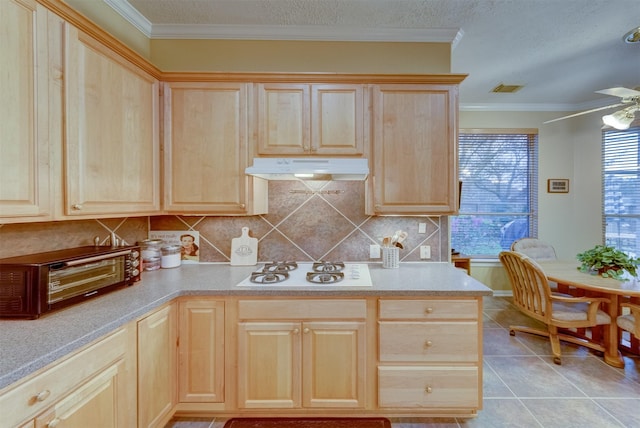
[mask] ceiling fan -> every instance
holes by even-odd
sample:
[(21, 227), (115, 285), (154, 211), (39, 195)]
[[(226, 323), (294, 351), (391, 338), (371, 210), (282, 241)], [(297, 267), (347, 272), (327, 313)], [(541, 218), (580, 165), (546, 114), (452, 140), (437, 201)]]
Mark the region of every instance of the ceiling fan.
[(609, 115), (602, 116), (602, 119), (605, 124), (617, 129), (628, 129), (635, 117), (635, 112), (640, 111), (640, 86), (633, 89), (622, 87), (614, 87), (594, 92), (621, 98), (621, 102), (614, 104), (584, 111), (544, 122), (545, 124), (562, 120), (590, 113), (597, 111), (609, 109), (622, 106), (626, 107)]

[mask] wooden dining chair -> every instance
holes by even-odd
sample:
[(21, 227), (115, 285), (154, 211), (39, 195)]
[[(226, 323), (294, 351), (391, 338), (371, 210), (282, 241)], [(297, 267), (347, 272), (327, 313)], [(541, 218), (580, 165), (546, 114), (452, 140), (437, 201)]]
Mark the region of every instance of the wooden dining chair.
[(510, 249), (514, 251), (522, 253), (537, 261), (557, 260), (557, 257), (555, 249), (551, 244), (536, 238), (525, 237), (517, 240), (512, 243)]
[(618, 316), (616, 321), (618, 326), (634, 335), (636, 338), (640, 339), (640, 305), (628, 303), (624, 303), (619, 306), (622, 308), (626, 307), (630, 309), (630, 313)]
[(611, 319), (607, 313), (599, 309), (600, 303), (609, 303), (609, 299), (593, 297), (575, 297), (563, 295), (552, 294), (546, 275), (538, 263), (524, 254), (513, 251), (505, 251), (500, 253), (499, 258), (507, 273), (513, 290), (513, 302), (522, 313), (547, 325), (547, 330), (525, 326), (509, 326), (510, 335), (515, 336), (516, 331), (549, 337), (552, 350), (554, 363), (561, 364), (561, 355), (560, 340), (587, 347), (603, 353), (606, 348), (601, 344), (577, 337), (559, 333), (558, 328), (583, 328), (611, 324)]
[[(520, 252), (537, 261), (548, 261), (557, 260), (557, 255), (555, 249), (551, 244), (536, 238), (525, 237), (517, 240), (512, 243), (510, 249), (513, 251)], [(549, 281), (549, 285), (552, 292), (556, 293), (561, 292), (557, 283)], [(568, 290), (561, 290), (566, 292)]]

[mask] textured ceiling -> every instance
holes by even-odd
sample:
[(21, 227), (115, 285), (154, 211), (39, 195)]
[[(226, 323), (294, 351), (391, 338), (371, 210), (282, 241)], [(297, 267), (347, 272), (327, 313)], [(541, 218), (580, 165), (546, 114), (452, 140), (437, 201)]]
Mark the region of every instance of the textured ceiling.
[[(603, 97), (593, 91), (614, 86), (636, 87), (640, 85), (640, 45), (625, 44), (621, 37), (628, 31), (640, 25), (640, 0), (127, 0), (104, 0), (110, 4), (131, 6), (147, 20), (148, 36), (172, 32), (176, 38), (185, 27), (174, 24), (197, 24), (215, 37), (235, 27), (237, 35), (246, 30), (256, 37), (271, 38), (279, 31), (288, 38), (321, 39), (323, 34), (333, 41), (338, 34), (344, 39), (389, 34), (397, 41), (406, 35), (407, 40), (415, 40), (416, 34), (425, 41), (455, 41), (452, 56), (452, 72), (469, 74), (460, 89), (462, 108), (479, 108), (521, 110), (579, 110), (617, 102), (615, 98)], [(494, 94), (489, 91), (499, 83), (524, 85), (524, 89), (512, 94)]]

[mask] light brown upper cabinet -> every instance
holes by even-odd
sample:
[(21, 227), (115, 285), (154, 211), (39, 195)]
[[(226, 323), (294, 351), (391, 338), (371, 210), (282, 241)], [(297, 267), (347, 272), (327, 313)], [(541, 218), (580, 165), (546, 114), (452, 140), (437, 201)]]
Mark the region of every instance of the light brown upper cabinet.
[(284, 83), (257, 83), (258, 155), (353, 155), (360, 156), (365, 153), (367, 116), (366, 105), (367, 93), (365, 84), (306, 84)]
[(373, 200), (369, 199), (368, 213), (373, 214), (451, 214), (457, 212), (458, 188), (457, 157), (458, 85), (418, 84), (380, 84), (372, 86), (373, 110)]
[(165, 211), (171, 213), (190, 213), (238, 215), (258, 214), (266, 212), (266, 184), (264, 180), (247, 176), (244, 171), (249, 162), (249, 111), (252, 84), (239, 82), (172, 82), (164, 84), (164, 156), (165, 166), (164, 175)]
[(70, 25), (66, 25), (64, 57), (66, 73), (65, 90), (65, 138), (64, 153), (65, 179), (64, 183), (65, 203), (63, 215), (71, 216), (129, 214), (141, 215), (159, 213), (160, 209), (159, 81), (91, 37)]
[(11, 0), (0, 2), (0, 28), (4, 29), (0, 48), (0, 77), (0, 97), (5, 101), (0, 108), (0, 223), (15, 221), (40, 221), (50, 219), (52, 215), (50, 201), (50, 166), (47, 92), (50, 75), (48, 70), (47, 19), (48, 11), (33, 0)]

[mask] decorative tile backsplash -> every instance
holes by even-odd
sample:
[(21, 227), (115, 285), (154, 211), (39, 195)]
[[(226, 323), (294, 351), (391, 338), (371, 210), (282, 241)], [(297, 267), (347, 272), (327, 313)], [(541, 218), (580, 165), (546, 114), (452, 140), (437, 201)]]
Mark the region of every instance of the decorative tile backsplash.
[[(231, 239), (241, 236), (241, 227), (249, 227), (249, 235), (258, 239), (258, 261), (289, 260), (302, 261), (329, 260), (378, 262), (382, 259), (369, 259), (369, 245), (381, 243), (382, 238), (400, 229), (409, 232), (399, 256), (401, 261), (420, 261), (419, 246), (431, 245), (431, 261), (446, 261), (448, 257), (448, 216), (368, 216), (364, 214), (365, 198), (364, 182), (350, 181), (270, 181), (269, 186), (269, 214), (245, 217), (198, 216), (163, 216), (19, 224), (0, 225), (0, 257), (5, 257), (92, 244), (96, 235), (104, 244), (112, 232), (128, 243), (134, 243), (146, 238), (149, 230), (198, 231), (200, 239), (200, 262), (230, 262)], [(418, 223), (426, 223), (426, 233), (418, 234)]]

